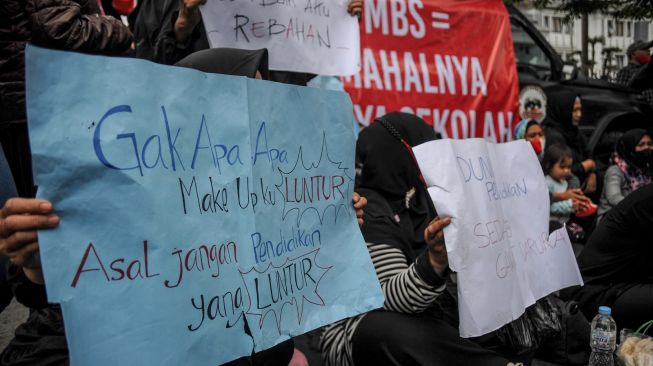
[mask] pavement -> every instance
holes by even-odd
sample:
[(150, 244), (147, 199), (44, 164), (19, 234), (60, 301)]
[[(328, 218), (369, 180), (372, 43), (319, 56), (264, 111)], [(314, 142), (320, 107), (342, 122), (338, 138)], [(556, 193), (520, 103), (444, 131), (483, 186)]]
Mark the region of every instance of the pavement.
[(14, 336), (14, 332), (17, 326), (24, 322), (27, 318), (28, 314), (28, 309), (19, 303), (14, 299), (6, 309), (0, 313), (0, 350), (3, 350)]
[[(28, 313), (28, 309), (22, 305), (18, 303), (14, 299), (10, 304), (0, 315), (0, 350), (5, 348), (14, 335), (15, 328), (26, 320)], [(295, 338), (296, 347), (303, 352), (306, 356), (310, 366), (323, 366), (322, 358), (319, 352), (319, 331), (314, 331)], [(538, 360), (534, 360), (531, 366), (556, 366), (556, 365)]]

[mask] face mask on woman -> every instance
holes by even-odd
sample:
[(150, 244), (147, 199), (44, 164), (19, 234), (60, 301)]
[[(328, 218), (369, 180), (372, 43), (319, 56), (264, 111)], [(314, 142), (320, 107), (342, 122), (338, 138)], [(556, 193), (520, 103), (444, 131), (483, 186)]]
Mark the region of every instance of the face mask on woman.
[(653, 150), (649, 149), (644, 149), (646, 150), (638, 151), (634, 152), (634, 160), (635, 158), (637, 164), (641, 166), (652, 165), (653, 165)]
[(545, 147), (545, 143), (546, 141), (544, 137), (539, 138), (531, 139), (530, 142), (532, 146), (539, 158), (543, 157)]

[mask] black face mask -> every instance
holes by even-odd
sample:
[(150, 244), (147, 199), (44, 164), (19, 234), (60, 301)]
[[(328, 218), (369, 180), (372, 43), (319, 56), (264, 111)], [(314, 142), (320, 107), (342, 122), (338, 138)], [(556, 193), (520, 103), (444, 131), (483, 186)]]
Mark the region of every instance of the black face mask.
[(648, 149), (637, 152), (634, 152), (633, 156), (636, 162), (639, 166), (644, 167), (653, 165), (653, 150), (649, 149)]

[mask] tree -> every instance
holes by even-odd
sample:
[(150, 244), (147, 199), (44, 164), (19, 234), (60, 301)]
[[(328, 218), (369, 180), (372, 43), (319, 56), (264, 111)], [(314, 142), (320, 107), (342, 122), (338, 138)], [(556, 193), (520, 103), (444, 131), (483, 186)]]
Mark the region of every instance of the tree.
[(612, 47), (608, 47), (601, 49), (604, 56), (603, 72), (600, 79), (609, 80), (613, 79), (619, 69), (619, 68), (614, 59), (616, 53), (620, 52), (621, 50), (620, 48)]
[(566, 54), (566, 56), (565, 61), (564, 59), (565, 64), (580, 66), (579, 63), (581, 52), (576, 50)]

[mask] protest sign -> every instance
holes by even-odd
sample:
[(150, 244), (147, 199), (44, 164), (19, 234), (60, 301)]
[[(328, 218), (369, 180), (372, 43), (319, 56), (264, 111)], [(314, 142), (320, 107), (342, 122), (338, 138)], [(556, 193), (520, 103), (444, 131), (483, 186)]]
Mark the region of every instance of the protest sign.
[(481, 336), (519, 317), (527, 307), (543, 296), (562, 288), (583, 283), (565, 228), (549, 235), (549, 195), (542, 170), (532, 147), (523, 140), (500, 144), (490, 143), (482, 139), (450, 140), (433, 141), (417, 146), (414, 151), (438, 214), (452, 217), (452, 222), (444, 231), (450, 267), (458, 273), (460, 332), (462, 337)]
[(347, 12), (348, 0), (273, 0), (241, 1), (210, 0), (200, 8), (209, 43), (212, 48), (224, 47), (246, 49), (269, 49), (269, 69), (327, 75), (352, 75), (359, 70), (360, 41), (357, 18)]
[(351, 105), (345, 94), (155, 64), (141, 60), (100, 57), (28, 47), (26, 56), (29, 129), (39, 197), (51, 200), (62, 222), (57, 229), (39, 232), (40, 248), (49, 301), (62, 303), (72, 365), (216, 365), (263, 349), (320, 326), (382, 306), (383, 296), (352, 208), (354, 144)]
[(376, 118), (390, 112), (399, 110), (417, 115), (430, 124), (446, 138), (485, 137), (493, 141), (507, 141), (512, 139), (513, 124), (518, 116), (518, 83), (509, 16), (501, 0), (482, 1), (474, 0), (430, 0), (386, 1), (366, 0), (360, 29), (361, 39), (361, 69), (358, 74), (345, 79), (345, 88), (352, 98), (356, 120), (366, 126)]

